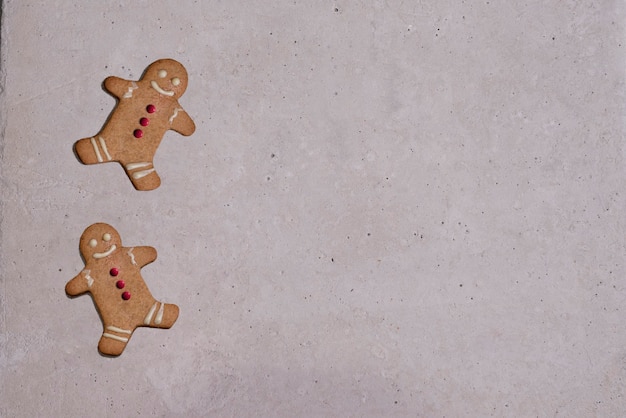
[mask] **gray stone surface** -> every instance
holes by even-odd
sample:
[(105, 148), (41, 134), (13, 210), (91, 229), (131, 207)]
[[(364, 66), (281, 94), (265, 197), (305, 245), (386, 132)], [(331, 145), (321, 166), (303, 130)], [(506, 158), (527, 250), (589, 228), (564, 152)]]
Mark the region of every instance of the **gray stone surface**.
[[(264, 1), (93, 2), (8, 0), (2, 7), (1, 80), (0, 415), (4, 417), (175, 416), (406, 416), (617, 417), (626, 411), (625, 142), (625, 9), (622, 1)], [(155, 192), (135, 192), (119, 165), (82, 166), (71, 151), (74, 141), (98, 132), (115, 103), (100, 87), (109, 74), (136, 80), (147, 65), (162, 56), (178, 59), (189, 69), (190, 88), (180, 101), (197, 123), (197, 132), (188, 138), (169, 132), (154, 160), (164, 182)], [(156, 298), (179, 304), (182, 316), (171, 330), (139, 329), (121, 358), (102, 358), (95, 349), (102, 327), (90, 297), (67, 298), (63, 285), (83, 268), (77, 241), (84, 228), (98, 220), (115, 225), (127, 245), (152, 245), (160, 257), (142, 271)]]

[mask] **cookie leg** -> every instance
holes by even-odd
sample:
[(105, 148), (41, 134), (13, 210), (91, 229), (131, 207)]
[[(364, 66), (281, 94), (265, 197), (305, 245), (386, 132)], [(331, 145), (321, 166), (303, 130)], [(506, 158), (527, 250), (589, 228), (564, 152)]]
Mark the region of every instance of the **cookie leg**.
[(152, 190), (160, 186), (161, 181), (159, 176), (155, 170), (152, 162), (135, 162), (131, 163), (123, 164), (125, 170), (132, 183), (137, 190)]
[(179, 309), (177, 305), (171, 304), (167, 304), (157, 301), (155, 301), (144, 319), (144, 325), (146, 326), (158, 328), (170, 328), (174, 324), (178, 317), (179, 313)]
[(98, 349), (102, 354), (114, 356), (119, 356), (124, 350), (132, 335), (132, 331), (123, 329), (111, 325), (106, 326), (98, 345)]
[(111, 161), (112, 159), (107, 146), (107, 142), (104, 137), (99, 135), (91, 138), (84, 138), (76, 142), (74, 146), (74, 149), (78, 157), (83, 164), (93, 164)]

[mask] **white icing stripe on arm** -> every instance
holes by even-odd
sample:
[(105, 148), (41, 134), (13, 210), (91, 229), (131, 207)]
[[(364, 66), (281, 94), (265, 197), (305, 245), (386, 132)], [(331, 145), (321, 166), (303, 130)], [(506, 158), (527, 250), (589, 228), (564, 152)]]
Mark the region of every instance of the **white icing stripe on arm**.
[(174, 112), (171, 117), (170, 115), (169, 122), (171, 124), (172, 124), (174, 119), (178, 116), (179, 111), (185, 111), (181, 108), (175, 108)]
[(123, 98), (131, 98), (133, 95), (133, 90), (137, 89), (138, 87), (136, 83), (136, 82), (133, 81), (131, 86), (128, 87), (128, 91), (123, 95)]
[(94, 137), (93, 136), (90, 140), (95, 152), (98, 162), (103, 162), (103, 160), (98, 148), (97, 144)]
[(131, 247), (127, 253), (130, 256), (132, 264), (135, 265), (136, 265), (135, 257), (132, 251), (133, 251), (134, 247)]
[(94, 280), (90, 275), (90, 271), (91, 270), (87, 269), (83, 271), (83, 272), (87, 281), (88, 288), (91, 288), (92, 284), (93, 284)]

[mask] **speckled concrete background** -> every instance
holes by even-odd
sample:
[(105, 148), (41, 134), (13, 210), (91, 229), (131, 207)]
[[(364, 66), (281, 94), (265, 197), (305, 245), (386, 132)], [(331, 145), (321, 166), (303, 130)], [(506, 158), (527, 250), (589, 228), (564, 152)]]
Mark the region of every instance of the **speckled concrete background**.
[[(625, 143), (625, 7), (622, 1), (246, 1), (96, 2), (7, 0), (2, 13), (1, 217), (0, 415), (7, 417), (163, 416), (168, 417), (231, 416), (617, 417), (626, 411)], [(109, 74), (136, 80), (149, 63), (161, 57), (174, 57), (188, 68), (191, 85), (181, 101), (199, 128), (189, 139), (169, 132), (154, 161), (164, 182), (156, 192), (135, 192), (119, 165), (82, 166), (71, 151), (74, 141), (97, 133), (115, 103), (100, 87)], [(171, 330), (139, 329), (121, 358), (104, 358), (95, 350), (102, 326), (89, 296), (69, 299), (63, 285), (83, 268), (77, 241), (85, 227), (101, 220), (117, 227), (126, 245), (152, 245), (160, 257), (142, 271), (155, 297), (181, 306), (181, 317)]]

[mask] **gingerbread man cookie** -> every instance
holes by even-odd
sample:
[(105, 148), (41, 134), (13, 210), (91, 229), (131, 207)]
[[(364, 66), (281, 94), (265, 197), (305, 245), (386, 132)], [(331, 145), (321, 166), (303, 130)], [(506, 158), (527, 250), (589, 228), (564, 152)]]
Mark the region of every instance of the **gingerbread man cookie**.
[(95, 164), (115, 161), (121, 164), (137, 191), (157, 189), (161, 181), (153, 165), (153, 158), (165, 132), (171, 129), (185, 136), (191, 135), (195, 130), (195, 123), (179, 104), (178, 100), (186, 90), (188, 82), (187, 70), (178, 62), (171, 59), (162, 59), (150, 64), (139, 81), (130, 81), (115, 77), (107, 77), (104, 82), (104, 88), (119, 100), (101, 131), (93, 137), (81, 139), (75, 143), (74, 149), (81, 162), (85, 164)]
[(81, 236), (79, 248), (86, 267), (75, 277), (66, 284), (65, 290), (68, 295), (74, 296), (90, 292), (103, 323), (103, 332), (98, 345), (99, 352), (106, 355), (117, 356), (123, 352), (134, 331), (138, 327), (169, 328), (174, 324), (179, 314), (178, 306), (157, 301), (150, 292), (140, 273), (140, 268), (156, 260), (157, 254), (155, 249), (147, 246), (135, 247), (122, 247), (120, 235), (112, 226), (102, 223), (97, 223), (88, 227)]

